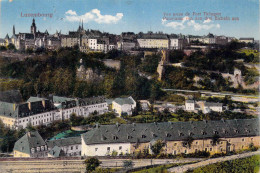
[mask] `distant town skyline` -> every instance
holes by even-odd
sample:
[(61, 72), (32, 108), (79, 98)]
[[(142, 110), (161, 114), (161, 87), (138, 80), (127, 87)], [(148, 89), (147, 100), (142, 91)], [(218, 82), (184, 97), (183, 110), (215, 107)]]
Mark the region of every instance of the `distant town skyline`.
[(168, 34), (174, 33), (175, 34), (207, 35), (209, 32), (218, 35), (224, 35), (237, 38), (244, 37), (253, 37), (259, 41), (259, 1), (255, 0), (239, 0), (235, 1), (231, 0), (220, 0), (216, 1), (210, 0), (200, 0), (196, 1), (188, 0), (169, 0), (161, 1), (157, 0), (143, 1), (126, 0), (118, 1), (120, 0), (74, 1), (66, 0), (62, 1), (54, 0), (49, 0), (38, 2), (34, 0), (26, 0), (22, 1), (16, 0), (0, 0), (0, 6), (1, 10), (0, 19), (0, 37), (4, 38), (7, 33), (11, 36), (14, 24), (16, 33), (20, 33), (30, 32), (30, 28), (33, 18), (35, 18), (37, 29), (43, 32), (47, 29), (50, 34), (54, 33), (61, 30), (61, 34), (66, 34), (70, 31), (77, 30), (79, 23), (83, 21), (85, 29), (91, 29), (98, 30), (115, 34), (119, 34), (122, 32), (133, 32), (137, 33), (151, 31), (156, 32), (161, 31)]

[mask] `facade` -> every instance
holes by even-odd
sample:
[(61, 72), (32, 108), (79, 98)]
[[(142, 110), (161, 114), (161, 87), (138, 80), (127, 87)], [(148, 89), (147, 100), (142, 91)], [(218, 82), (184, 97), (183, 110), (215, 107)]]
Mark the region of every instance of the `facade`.
[(34, 126), (37, 125), (42, 125), (40, 124), (46, 125), (52, 122), (54, 119), (56, 113), (56, 109), (55, 107), (49, 100), (41, 99), (42, 100), (29, 101), (25, 103), (16, 104), (14, 103), (0, 102), (0, 119), (7, 127), (12, 128), (16, 128), (20, 127), (25, 128), (30, 124)]
[[(81, 137), (68, 137), (70, 138), (66, 138), (60, 139), (47, 141), (47, 146), (52, 150), (52, 149), (56, 149), (56, 150), (60, 149), (60, 151), (58, 151), (64, 155), (62, 156), (69, 156), (73, 157), (77, 156), (81, 156)], [(54, 154), (56, 153), (52, 152), (52, 155), (56, 155)], [(57, 157), (60, 156), (59, 154)], [(50, 152), (49, 154), (51, 154)]]
[(147, 33), (149, 34), (145, 34), (141, 36), (141, 37), (137, 39), (138, 44), (140, 48), (161, 48), (168, 49), (169, 45), (169, 40), (167, 36), (168, 35), (163, 34), (159, 34)]
[(223, 104), (221, 103), (209, 102), (205, 102), (204, 104), (203, 111), (204, 113), (208, 113), (212, 111), (218, 112), (222, 112), (223, 110)]
[(186, 100), (185, 103), (185, 110), (188, 111), (195, 111), (195, 101), (193, 100)]
[(254, 43), (254, 38), (241, 38), (240, 37), (239, 42), (250, 43)]
[(136, 108), (136, 103), (134, 99), (130, 96), (131, 97), (121, 98), (116, 98), (112, 103), (112, 109), (120, 116), (123, 114), (121, 113), (126, 113), (128, 115), (132, 115), (132, 110)]
[(13, 151), (14, 151), (14, 157), (31, 157), (36, 158), (43, 157), (47, 157), (48, 153), (48, 147), (46, 143), (42, 138), (37, 131), (30, 131), (32, 132), (28, 132), (15, 143)]
[[(147, 149), (151, 152), (151, 147), (158, 139), (165, 143), (162, 152), (166, 154), (174, 154), (174, 155), (183, 153), (185, 154), (194, 153), (200, 151), (207, 151), (211, 154), (220, 153), (226, 153), (243, 149), (247, 149), (252, 144), (258, 147), (260, 146), (259, 123), (259, 119), (242, 119), (238, 120), (203, 121), (183, 122), (175, 122), (128, 124), (105, 125), (101, 125), (81, 135), (82, 141), (82, 149), (81, 156), (102, 156), (111, 155), (111, 151), (124, 154), (128, 153), (131, 154)], [(193, 140), (191, 146), (188, 146), (186, 140), (190, 136)], [(214, 144), (213, 139), (214, 134), (219, 136), (219, 141)], [(128, 149), (130, 144), (130, 150)]]
[(126, 51), (130, 51), (134, 48), (136, 47), (136, 43), (130, 40), (124, 40), (117, 42), (117, 49), (120, 50)]

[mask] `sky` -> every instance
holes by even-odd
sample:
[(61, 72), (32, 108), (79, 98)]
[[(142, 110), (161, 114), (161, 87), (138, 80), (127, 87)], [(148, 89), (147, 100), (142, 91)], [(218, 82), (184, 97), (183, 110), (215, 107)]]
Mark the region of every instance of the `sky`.
[(70, 31), (77, 30), (80, 21), (84, 22), (84, 29), (97, 29), (101, 31), (117, 34), (124, 32), (133, 32), (137, 33), (150, 31), (157, 32), (161, 31), (165, 33), (200, 35), (206, 35), (210, 33), (217, 35), (224, 35), (237, 38), (244, 37), (253, 37), (259, 40), (259, 0), (43, 0), (0, 0), (0, 38), (4, 38), (7, 33), (11, 36), (13, 25), (15, 25), (16, 33), (23, 32), (29, 32), (33, 17), (29, 14), (40, 14), (46, 16), (38, 16), (34, 17), (36, 22), (37, 30), (43, 32), (47, 29), (50, 34), (54, 33), (61, 30), (61, 34), (66, 34)]

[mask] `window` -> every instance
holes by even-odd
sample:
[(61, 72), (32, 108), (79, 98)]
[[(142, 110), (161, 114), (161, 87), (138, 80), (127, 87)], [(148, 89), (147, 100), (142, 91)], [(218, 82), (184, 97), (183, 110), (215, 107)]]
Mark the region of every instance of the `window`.
[(119, 146), (119, 150), (122, 150), (122, 146)]
[(73, 150), (73, 146), (71, 146), (71, 150)]
[(174, 151), (174, 155), (178, 154), (177, 153), (175, 149)]
[(76, 146), (76, 149), (78, 149), (78, 146)]
[[(98, 150), (98, 148), (95, 148), (96, 153)], [(108, 148), (109, 148), (109, 147), (108, 146)]]
[(184, 152), (186, 155), (187, 151), (187, 150), (185, 150)]
[(212, 148), (210, 148), (210, 151), (212, 151)]
[(241, 140), (244, 141), (244, 138)]
[(110, 147), (107, 147), (107, 151), (110, 151)]
[(146, 138), (146, 136), (144, 135), (142, 135), (142, 138)]

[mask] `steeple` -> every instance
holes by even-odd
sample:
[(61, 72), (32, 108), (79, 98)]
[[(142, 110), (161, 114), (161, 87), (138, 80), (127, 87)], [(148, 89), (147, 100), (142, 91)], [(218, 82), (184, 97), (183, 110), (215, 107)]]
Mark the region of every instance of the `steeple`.
[(36, 33), (36, 28), (35, 19), (33, 17), (33, 21), (31, 27), (31, 33), (34, 34)]
[(13, 25), (13, 35), (15, 35), (15, 25)]
[(83, 29), (83, 18), (82, 20), (82, 31)]

